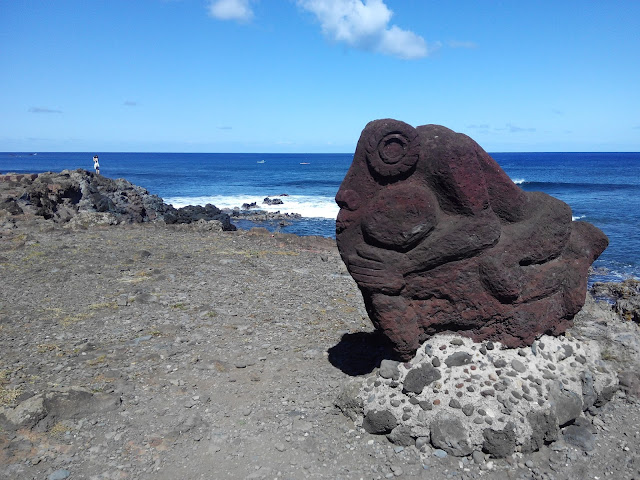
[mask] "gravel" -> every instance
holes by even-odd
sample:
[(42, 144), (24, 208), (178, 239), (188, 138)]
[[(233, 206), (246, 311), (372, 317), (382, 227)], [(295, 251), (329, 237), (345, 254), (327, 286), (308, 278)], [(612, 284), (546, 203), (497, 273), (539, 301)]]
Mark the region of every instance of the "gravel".
[[(169, 479), (251, 479), (511, 478), (515, 479), (640, 478), (640, 411), (637, 398), (625, 389), (613, 393), (610, 401), (600, 406), (590, 425), (578, 425), (532, 454), (517, 453), (498, 460), (476, 450), (463, 460), (433, 448), (424, 436), (414, 444), (395, 446), (384, 436), (370, 434), (335, 407), (336, 400), (353, 379), (362, 380), (389, 357), (384, 342), (373, 332), (355, 283), (348, 276), (332, 240), (267, 233), (263, 230), (230, 232), (203, 231), (188, 226), (128, 225), (64, 229), (43, 220), (29, 219), (0, 223), (0, 352), (0, 478)], [(592, 309), (577, 320), (574, 331), (598, 340), (619, 370), (638, 371), (638, 325)], [(24, 413), (30, 404), (32, 416), (24, 414), (22, 429), (6, 421), (6, 414)], [(410, 406), (426, 411), (435, 406), (422, 402)], [(416, 382), (429, 388), (430, 375)], [(482, 349), (489, 355), (495, 346), (488, 342)], [(362, 408), (345, 400), (345, 410)], [(390, 368), (387, 375), (392, 381), (396, 369)]]

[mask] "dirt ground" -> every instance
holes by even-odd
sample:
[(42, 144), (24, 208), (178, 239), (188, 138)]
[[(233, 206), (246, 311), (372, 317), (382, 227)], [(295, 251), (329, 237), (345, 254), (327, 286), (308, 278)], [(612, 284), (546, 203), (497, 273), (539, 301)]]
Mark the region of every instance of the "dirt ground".
[[(633, 381), (595, 414), (585, 416), (596, 432), (596, 448), (588, 453), (559, 440), (528, 456), (517, 454), (506, 459), (438, 457), (429, 448), (400, 447), (355, 425), (335, 407), (335, 400), (349, 382), (375, 371), (386, 351), (367, 319), (358, 289), (341, 262), (334, 240), (269, 234), (265, 231), (211, 232), (194, 228), (147, 224), (68, 230), (33, 218), (0, 235), (0, 409), (20, 419), (17, 426), (0, 420), (0, 479), (360, 479), (397, 478), (462, 479), (640, 479), (640, 410)], [(615, 316), (607, 307), (590, 301), (569, 334), (599, 339), (608, 358), (619, 371), (638, 371), (640, 346), (638, 325)]]

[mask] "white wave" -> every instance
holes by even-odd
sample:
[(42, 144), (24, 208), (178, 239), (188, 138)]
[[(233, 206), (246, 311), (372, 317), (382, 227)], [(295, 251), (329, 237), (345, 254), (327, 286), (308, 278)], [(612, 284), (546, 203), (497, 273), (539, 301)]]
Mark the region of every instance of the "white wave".
[(307, 218), (319, 218), (336, 219), (339, 209), (333, 197), (296, 195), (284, 196), (273, 195), (268, 198), (282, 200), (284, 204), (278, 205), (267, 205), (262, 202), (268, 195), (259, 196), (253, 195), (219, 196), (181, 197), (169, 197), (165, 198), (165, 202), (170, 204), (177, 208), (183, 207), (189, 205), (201, 205), (212, 204), (221, 209), (227, 209), (240, 208), (245, 203), (250, 204), (254, 202), (257, 204), (257, 209), (272, 212), (291, 213), (295, 213)]
[(572, 215), (572, 221), (574, 221), (582, 219), (586, 217), (586, 215)]
[(522, 178), (515, 178), (517, 179), (512, 179), (512, 180), (515, 184), (520, 185), (524, 183), (526, 183), (526, 179)]

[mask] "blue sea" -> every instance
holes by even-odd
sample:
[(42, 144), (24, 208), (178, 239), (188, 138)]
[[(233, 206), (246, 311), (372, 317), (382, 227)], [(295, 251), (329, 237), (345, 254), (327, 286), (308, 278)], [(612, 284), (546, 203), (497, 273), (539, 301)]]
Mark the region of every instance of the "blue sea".
[[(298, 213), (305, 218), (283, 227), (276, 223), (261, 225), (270, 229), (301, 235), (335, 236), (335, 219), (338, 209), (333, 199), (352, 160), (353, 154), (205, 154), (155, 153), (55, 153), (40, 152), (36, 153), (0, 153), (0, 172), (36, 172), (83, 168), (93, 170), (93, 154), (99, 154), (102, 175), (112, 178), (124, 178), (147, 189), (175, 206), (214, 204), (220, 208), (231, 208), (255, 202), (265, 210)], [(571, 206), (574, 218), (590, 222), (602, 229), (609, 236), (610, 245), (594, 265), (599, 269), (595, 279), (614, 281), (629, 277), (640, 278), (640, 153), (491, 153), (493, 157), (513, 180), (526, 191), (542, 191), (563, 200)], [(284, 203), (280, 205), (262, 205), (263, 198), (280, 196)], [(256, 224), (236, 220), (238, 228), (250, 228)]]

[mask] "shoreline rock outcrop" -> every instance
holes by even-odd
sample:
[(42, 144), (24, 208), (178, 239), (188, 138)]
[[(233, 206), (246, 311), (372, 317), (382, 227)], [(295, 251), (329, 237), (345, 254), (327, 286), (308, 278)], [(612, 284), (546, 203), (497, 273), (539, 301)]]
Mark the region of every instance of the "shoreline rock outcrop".
[(5, 210), (11, 215), (19, 215), (25, 213), (41, 216), (60, 224), (74, 223), (89, 224), (139, 223), (157, 221), (162, 221), (168, 224), (190, 224), (202, 220), (219, 222), (222, 230), (235, 230), (235, 226), (231, 224), (229, 215), (212, 205), (200, 206), (188, 206), (177, 209), (165, 203), (159, 196), (151, 194), (145, 189), (121, 178), (115, 180), (81, 169), (58, 172), (47, 172), (36, 174), (10, 174), (0, 175), (0, 210)]
[(610, 283), (598, 282), (594, 283), (591, 289), (591, 293), (598, 298), (604, 298), (612, 304), (612, 309), (624, 319), (630, 321), (640, 323), (640, 280), (634, 279), (628, 279), (622, 282), (616, 282)]

